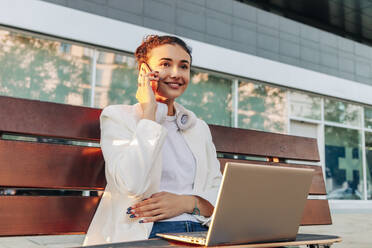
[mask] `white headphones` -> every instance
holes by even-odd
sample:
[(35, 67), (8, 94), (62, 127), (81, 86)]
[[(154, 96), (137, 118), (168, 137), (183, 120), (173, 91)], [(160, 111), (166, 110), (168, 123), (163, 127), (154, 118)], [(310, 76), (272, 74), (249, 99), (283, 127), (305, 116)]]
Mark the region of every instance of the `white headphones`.
[[(194, 126), (196, 122), (196, 117), (194, 113), (190, 111), (187, 110), (179, 104), (175, 103), (176, 115), (176, 123), (179, 129), (182, 130), (186, 130)], [(156, 122), (160, 124), (164, 123), (165, 120), (168, 112), (168, 106), (165, 104), (157, 102), (156, 121)]]

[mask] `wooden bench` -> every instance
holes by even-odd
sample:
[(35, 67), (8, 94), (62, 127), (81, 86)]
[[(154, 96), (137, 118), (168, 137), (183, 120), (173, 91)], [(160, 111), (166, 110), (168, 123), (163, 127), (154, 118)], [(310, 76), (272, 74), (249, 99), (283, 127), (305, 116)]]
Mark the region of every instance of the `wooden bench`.
[[(105, 190), (104, 161), (98, 143), (100, 138), (99, 121), (100, 109), (13, 98), (0, 96), (0, 191), (4, 192), (0, 197), (0, 236), (37, 235), (76, 234), (85, 234), (101, 198), (93, 192)], [(310, 161), (319, 161), (317, 143), (315, 139), (241, 129), (210, 125), (214, 143), (219, 154), (223, 155), (220, 159), (222, 172), (227, 161), (248, 161), (252, 163), (276, 166), (310, 167), (316, 170), (310, 191), (311, 195), (326, 195), (325, 186), (321, 166), (316, 166), (284, 163), (288, 159)], [(328, 225), (332, 223), (327, 199), (311, 199), (307, 202), (301, 225)], [(15, 189), (16, 195), (4, 195), (5, 189)], [(341, 239), (329, 239), (329, 244)], [(255, 158), (260, 158), (269, 162), (259, 161)], [(23, 140), (17, 136), (26, 136)], [(86, 193), (80, 193), (90, 191), (89, 197)], [(318, 243), (313, 241), (310, 245)], [(59, 190), (64, 190), (62, 195)], [(87, 144), (80, 142), (92, 142)]]

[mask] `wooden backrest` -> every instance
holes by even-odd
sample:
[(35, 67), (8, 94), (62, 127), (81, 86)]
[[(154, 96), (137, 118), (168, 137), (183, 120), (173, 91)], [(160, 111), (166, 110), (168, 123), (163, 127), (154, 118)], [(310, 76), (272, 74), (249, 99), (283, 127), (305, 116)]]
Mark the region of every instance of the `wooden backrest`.
[[(12, 188), (22, 193), (27, 192), (23, 189), (43, 189), (39, 192), (45, 196), (29, 195), (20, 195), (0, 196), (0, 236), (47, 234), (77, 234), (85, 233), (90, 223), (100, 199), (96, 196), (86, 196), (70, 194), (74, 190), (103, 190), (106, 184), (104, 172), (104, 162), (100, 148), (94, 145), (100, 138), (99, 123), (99, 117), (101, 110), (97, 109), (6, 97), (0, 96), (0, 132), (2, 139), (0, 139), (0, 187), (7, 188)], [(15, 135), (32, 136), (36, 142), (5, 140), (8, 134)], [(70, 145), (77, 141), (94, 142), (92, 146)], [(66, 190), (64, 196), (58, 196), (58, 191), (46, 191), (51, 190)]]
[[(100, 136), (99, 127), (99, 121), (100, 109), (81, 107), (0, 96), (0, 188), (7, 188), (16, 189), (17, 195), (0, 195), (0, 236), (47, 234), (80, 234), (86, 232), (100, 199), (98, 196), (83, 196), (79, 194), (68, 194), (81, 190), (103, 190), (106, 184), (104, 172), (104, 161), (100, 149), (97, 145)], [(296, 165), (283, 163), (285, 159), (291, 159), (311, 161), (319, 161), (319, 156), (317, 151), (316, 140), (312, 139), (256, 131), (239, 129), (210, 125), (213, 138), (218, 152), (223, 153), (264, 157), (271, 161), (279, 161), (279, 163), (269, 162), (270, 165), (309, 167), (309, 165)], [(302, 224), (332, 224), (327, 200), (308, 200)], [(326, 195), (321, 167), (315, 165), (316, 172), (311, 189), (311, 194)], [(20, 195), (25, 189), (30, 190), (38, 189), (44, 195)], [(24, 141), (8, 139), (14, 135), (31, 136)], [(220, 158), (222, 172), (226, 162), (232, 159)], [(61, 196), (50, 190), (64, 190), (65, 194)], [(93, 143), (82, 145), (76, 141), (83, 141)], [(247, 160), (254, 163), (265, 163), (261, 161)]]

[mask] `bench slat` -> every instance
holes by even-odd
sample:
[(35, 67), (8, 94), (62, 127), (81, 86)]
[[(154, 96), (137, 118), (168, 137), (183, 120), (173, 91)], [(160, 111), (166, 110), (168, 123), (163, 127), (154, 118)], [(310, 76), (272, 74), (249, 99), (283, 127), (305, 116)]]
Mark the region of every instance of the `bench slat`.
[(315, 173), (313, 177), (312, 182), (309, 193), (311, 195), (327, 195), (323, 177), (323, 172), (321, 167), (319, 166), (306, 165), (294, 164), (276, 163), (272, 162), (257, 161), (249, 160), (237, 160), (231, 159), (219, 158), (220, 163), (221, 167), (221, 172), (222, 174), (226, 163), (228, 162), (249, 163), (256, 164), (260, 164), (276, 166), (290, 167), (303, 168), (307, 168), (314, 169)]
[[(0, 178), (1, 186), (14, 187), (58, 188), (93, 189), (103, 189), (106, 183), (104, 176), (104, 163), (100, 148), (61, 145), (13, 141), (0, 140), (0, 170)], [(317, 194), (324, 195), (326, 194), (321, 167), (316, 166), (265, 162), (227, 159), (220, 159), (222, 173), (226, 162), (237, 162), (259, 164), (267, 164), (283, 166), (311, 168), (316, 170), (311, 189), (309, 194)]]
[(213, 141), (218, 152), (227, 153), (249, 155), (253, 156), (272, 157), (287, 159), (311, 161), (319, 162), (320, 160), (316, 139), (304, 137), (286, 135), (245, 129), (224, 127), (225, 126), (210, 125)]
[[(0, 236), (28, 235), (67, 234), (81, 234), (86, 232), (93, 216), (97, 205), (100, 199), (99, 197), (87, 197), (67, 196), (63, 197), (49, 196), (0, 196), (0, 217), (1, 221), (0, 230)], [(300, 225), (313, 225), (332, 224), (331, 220), (327, 200), (308, 200), (306, 204), (302, 220)], [(69, 209), (74, 211), (61, 211), (61, 209)]]
[(106, 184), (104, 169), (104, 161), (100, 148), (63, 145), (16, 141), (0, 140), (0, 186), (7, 187), (41, 188), (80, 189), (90, 189), (103, 190)]
[(20, 133), (44, 136), (70, 138), (82, 140), (97, 140), (100, 138), (99, 117), (102, 110), (91, 108), (46, 102), (0, 96), (0, 106), (7, 106), (0, 108), (0, 131), (16, 133)]
[[(30, 235), (65, 234), (82, 234), (86, 232), (92, 219), (100, 199), (99, 197), (87, 197), (67, 196), (61, 197), (49, 196), (45, 197), (37, 196), (0, 196), (0, 218), (1, 222), (0, 229), (0, 236)], [(68, 209), (72, 211), (62, 211), (62, 209)]]
[(308, 200), (305, 206), (303, 217), (301, 223), (301, 225), (331, 225), (332, 221), (330, 212), (329, 207), (328, 200), (324, 199), (325, 200)]

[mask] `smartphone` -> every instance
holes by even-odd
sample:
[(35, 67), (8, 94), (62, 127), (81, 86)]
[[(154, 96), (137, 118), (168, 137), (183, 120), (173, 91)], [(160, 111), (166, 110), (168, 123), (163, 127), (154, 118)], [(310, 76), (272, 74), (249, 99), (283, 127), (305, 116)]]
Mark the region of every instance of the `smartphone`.
[[(150, 84), (154, 93), (155, 94), (158, 88), (158, 81), (156, 81), (152, 80), (151, 82), (150, 80)], [(152, 70), (148, 64), (144, 62), (143, 61), (144, 67), (145, 65), (147, 71), (150, 72), (152, 72)]]

